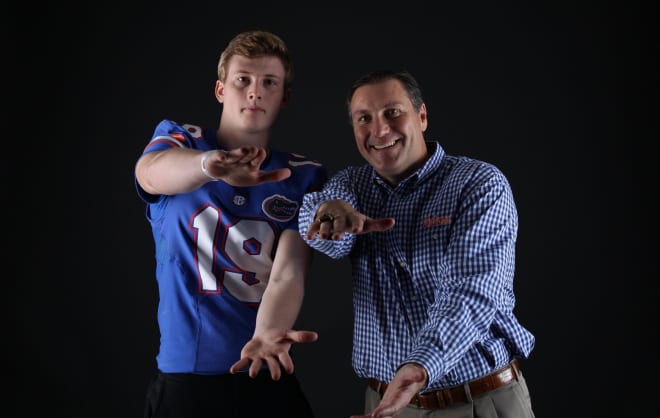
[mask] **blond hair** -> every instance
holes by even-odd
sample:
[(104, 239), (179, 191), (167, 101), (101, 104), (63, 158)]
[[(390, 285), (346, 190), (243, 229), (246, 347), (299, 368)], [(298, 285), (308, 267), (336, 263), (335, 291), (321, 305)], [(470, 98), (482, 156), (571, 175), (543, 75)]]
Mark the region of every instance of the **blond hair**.
[(290, 88), (293, 81), (293, 65), (290, 52), (284, 41), (278, 36), (270, 32), (258, 30), (241, 32), (232, 39), (222, 53), (219, 60), (217, 71), (219, 80), (225, 83), (227, 74), (227, 69), (230, 58), (235, 55), (239, 55), (249, 58), (254, 58), (268, 56), (273, 56), (279, 58), (283, 65), (285, 72), (284, 86), (285, 90)]

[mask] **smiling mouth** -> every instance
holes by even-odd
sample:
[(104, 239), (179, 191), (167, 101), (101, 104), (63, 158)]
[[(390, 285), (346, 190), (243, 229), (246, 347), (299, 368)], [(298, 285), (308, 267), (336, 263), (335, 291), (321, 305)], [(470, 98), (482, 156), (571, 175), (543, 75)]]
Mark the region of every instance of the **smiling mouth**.
[(380, 145), (371, 145), (371, 147), (377, 150), (380, 150), (388, 148), (394, 146), (399, 140), (400, 139), (396, 139), (388, 143)]

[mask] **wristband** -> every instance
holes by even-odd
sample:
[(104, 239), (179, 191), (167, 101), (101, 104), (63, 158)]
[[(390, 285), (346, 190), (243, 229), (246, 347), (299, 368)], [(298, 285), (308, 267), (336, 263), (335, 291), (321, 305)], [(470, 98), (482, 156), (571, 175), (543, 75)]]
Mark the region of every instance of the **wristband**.
[(208, 157), (210, 154), (215, 152), (215, 150), (211, 150), (203, 153), (201, 159), (201, 170), (205, 176), (206, 175), (209, 178), (214, 181), (217, 181), (221, 179), (215, 177), (208, 172), (205, 166), (206, 161)]

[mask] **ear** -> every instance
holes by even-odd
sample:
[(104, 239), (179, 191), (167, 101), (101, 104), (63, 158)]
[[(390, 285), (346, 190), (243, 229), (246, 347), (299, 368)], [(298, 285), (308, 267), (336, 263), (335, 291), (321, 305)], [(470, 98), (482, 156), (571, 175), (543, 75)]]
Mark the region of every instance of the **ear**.
[(422, 103), (422, 104), (418, 113), (420, 120), (422, 131), (423, 132), (425, 132), (427, 128), (428, 124), (428, 118), (427, 109), (425, 103)]
[(223, 103), (224, 101), (224, 85), (222, 81), (218, 80), (216, 81), (215, 92), (215, 96), (218, 101), (218, 102)]

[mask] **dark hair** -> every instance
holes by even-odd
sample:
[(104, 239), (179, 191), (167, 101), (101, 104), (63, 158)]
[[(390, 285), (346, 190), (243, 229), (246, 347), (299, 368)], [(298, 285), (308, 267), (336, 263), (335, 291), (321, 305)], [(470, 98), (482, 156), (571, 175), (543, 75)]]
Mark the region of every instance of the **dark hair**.
[(347, 106), (350, 118), (351, 107), (350, 107), (352, 98), (356, 89), (364, 85), (373, 84), (392, 79), (398, 80), (404, 87), (415, 111), (419, 111), (423, 102), (423, 98), (420, 87), (417, 81), (412, 75), (411, 73), (405, 70), (400, 71), (386, 70), (378, 70), (365, 74), (356, 80), (351, 87), (347, 96)]

